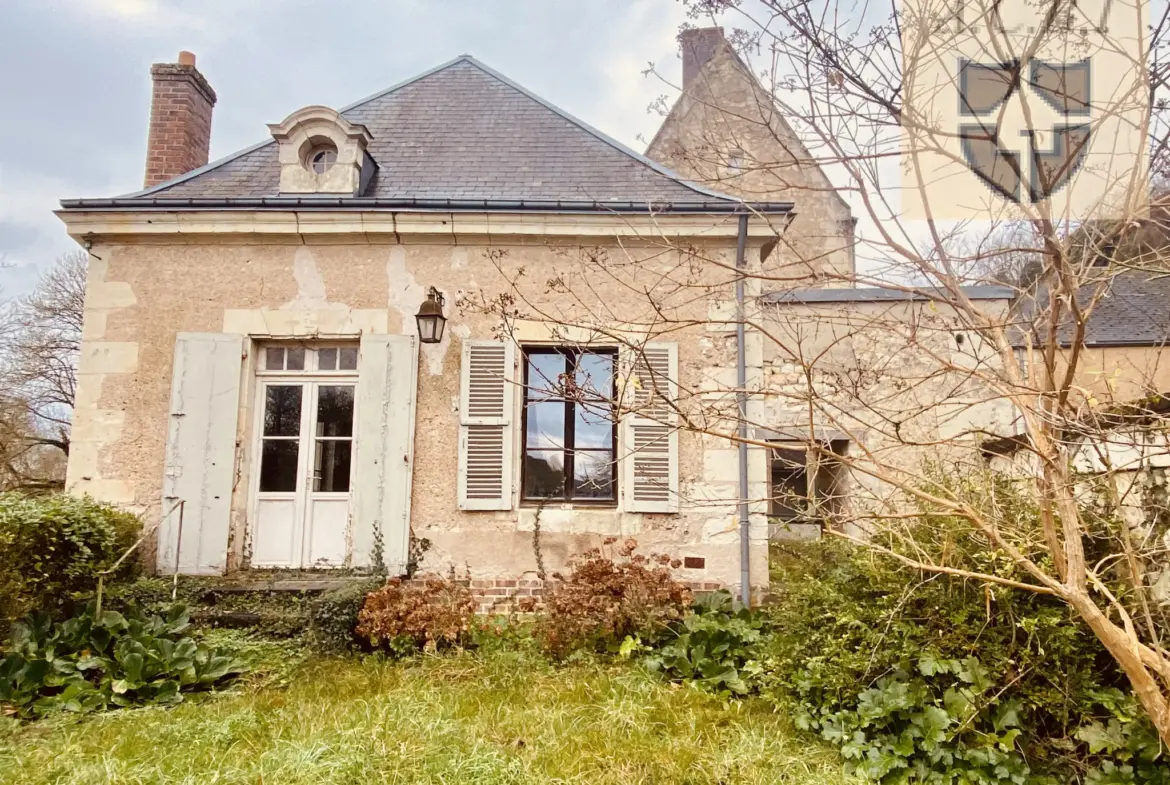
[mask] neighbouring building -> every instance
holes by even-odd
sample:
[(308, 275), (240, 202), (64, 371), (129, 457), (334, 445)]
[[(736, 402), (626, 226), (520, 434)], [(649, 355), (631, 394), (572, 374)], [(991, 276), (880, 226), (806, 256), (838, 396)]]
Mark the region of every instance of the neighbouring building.
[[(789, 531), (810, 508), (789, 498), (847, 497), (855, 480), (808, 462), (809, 440), (843, 456), (881, 431), (821, 426), (791, 395), (806, 376), (754, 326), (744, 337), (746, 385), (737, 382), (735, 265), (750, 271), (787, 268), (804, 288), (838, 286), (853, 270), (853, 221), (845, 204), (716, 27), (681, 35), (684, 91), (644, 157), (465, 55), (340, 110), (310, 105), (269, 126), (268, 140), (206, 164), (215, 94), (189, 54), (156, 67), (145, 190), (122, 197), (65, 199), (58, 214), (91, 257), (67, 488), (137, 510), (159, 526), (154, 563), (163, 573), (214, 574), (247, 570), (406, 567), (413, 539), (431, 541), (422, 568), (471, 574), (477, 588), (506, 596), (608, 537), (635, 537), (644, 549), (679, 558), (679, 576), (700, 586), (738, 585), (742, 574), (738, 448), (717, 434), (735, 430), (738, 392), (749, 393), (749, 558), (752, 586), (766, 587), (769, 522)], [(748, 277), (745, 310), (784, 330), (828, 307), (836, 313), (891, 307), (870, 291), (774, 292)], [(417, 318), (427, 312), (446, 315), (440, 337)], [(924, 309), (910, 302), (894, 304), (916, 325)], [(988, 308), (1005, 306), (1004, 292), (985, 291)], [(892, 353), (902, 336), (878, 348)]]

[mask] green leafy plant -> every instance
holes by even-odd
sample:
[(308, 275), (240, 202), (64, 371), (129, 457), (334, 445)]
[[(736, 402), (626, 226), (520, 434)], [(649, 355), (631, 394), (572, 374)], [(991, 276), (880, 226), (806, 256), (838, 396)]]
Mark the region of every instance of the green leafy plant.
[[(615, 557), (599, 549), (591, 549), (569, 563), (570, 571), (567, 577), (554, 573), (545, 587), (543, 598), (545, 612), (536, 626), (536, 635), (546, 653), (555, 658), (562, 658), (578, 650), (617, 653), (627, 637), (636, 637), (645, 642), (654, 642), (666, 633), (668, 625), (680, 621), (689, 613), (694, 594), (688, 588), (674, 579), (670, 568), (679, 566), (667, 556), (637, 554), (637, 542), (628, 538), (618, 549)], [(611, 538), (604, 541), (607, 547), (617, 542)]]
[[(778, 601), (766, 610), (770, 634), (762, 645), (759, 681), (763, 694), (795, 717), (796, 723), (839, 747), (852, 769), (882, 783), (970, 783), (1013, 782), (1034, 785), (1084, 781), (1087, 776), (1112, 785), (1165, 784), (1148, 772), (1167, 768), (1166, 754), (1133, 703), (1127, 714), (1127, 680), (1094, 637), (1057, 600), (1033, 593), (919, 573), (866, 549), (832, 541), (805, 545), (787, 544), (776, 550), (773, 577)], [(950, 564), (961, 565), (969, 552), (962, 533), (943, 517), (930, 517), (915, 539), (948, 548)], [(994, 559), (984, 547), (969, 548), (981, 558)], [(1003, 514), (1031, 514), (1025, 506)]]
[[(109, 568), (134, 543), (141, 529), (141, 522), (136, 516), (85, 497), (75, 497), (62, 494), (32, 497), (11, 493), (0, 493), (0, 622), (10, 622), (33, 610), (43, 610), (53, 614), (68, 613), (71, 605), (92, 595), (96, 587), (97, 574)], [(133, 575), (137, 566), (133, 559), (127, 559), (113, 580)]]
[(1089, 771), (1085, 779), (1086, 785), (1170, 785), (1170, 752), (1164, 748), (1153, 726), (1132, 695), (1115, 689), (1099, 692), (1095, 697), (1108, 714), (1108, 719), (1095, 721), (1080, 728), (1075, 734), (1076, 739), (1087, 745), (1091, 755), (1102, 758), (1097, 765)]
[[(876, 781), (904, 781), (976, 783), (989, 785), (1002, 782), (1025, 783), (1032, 772), (1014, 743), (1021, 733), (1021, 707), (1018, 700), (998, 701), (993, 693), (997, 686), (977, 659), (943, 660), (925, 657), (918, 662), (916, 673), (898, 669), (860, 692), (854, 706), (837, 709), (806, 704), (795, 720), (798, 727), (817, 731), (826, 740), (836, 744), (854, 771)], [(803, 696), (815, 690), (810, 686)]]
[(186, 607), (176, 603), (163, 617), (131, 610), (124, 614), (108, 610), (95, 617), (92, 603), (81, 613), (61, 623), (53, 623), (46, 613), (38, 613), (14, 624), (10, 645), (0, 663), (0, 705), (23, 718), (39, 717), (58, 711), (86, 712), (116, 707), (150, 704), (173, 704), (182, 700), (184, 692), (206, 690), (243, 671), (243, 665), (226, 652), (211, 649), (183, 634), (190, 627)]
[(314, 649), (327, 653), (339, 653), (360, 648), (365, 642), (356, 633), (360, 612), (368, 594), (380, 588), (384, 584), (381, 579), (358, 581), (343, 587), (324, 592), (311, 602), (309, 613), (310, 640)]
[(727, 590), (699, 595), (694, 604), (693, 613), (670, 625), (665, 641), (643, 659), (651, 670), (662, 673), (671, 679), (693, 681), (716, 692), (744, 695), (752, 691), (754, 678), (758, 673), (759, 646), (765, 635), (765, 620), (762, 615), (738, 605)]
[(468, 587), (455, 580), (434, 576), (426, 576), (410, 581), (394, 578), (366, 597), (358, 616), (357, 634), (375, 647), (396, 656), (406, 656), (421, 650), (432, 651), (464, 646), (468, 642), (476, 603)]

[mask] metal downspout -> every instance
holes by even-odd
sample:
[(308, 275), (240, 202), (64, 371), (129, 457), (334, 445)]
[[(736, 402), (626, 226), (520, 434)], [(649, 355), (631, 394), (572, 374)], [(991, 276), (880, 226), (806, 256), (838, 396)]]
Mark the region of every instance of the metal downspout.
[(747, 388), (745, 346), (745, 288), (744, 273), (746, 269), (745, 257), (748, 214), (743, 212), (739, 217), (736, 259), (736, 324), (738, 435), (739, 524), (741, 573), (741, 599), (745, 607), (751, 607), (750, 530), (748, 495), (747, 397)]

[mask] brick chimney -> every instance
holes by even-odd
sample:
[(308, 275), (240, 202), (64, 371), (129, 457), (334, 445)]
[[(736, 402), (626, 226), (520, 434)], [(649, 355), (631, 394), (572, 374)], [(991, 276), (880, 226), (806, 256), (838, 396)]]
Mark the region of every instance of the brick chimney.
[(212, 116), (216, 95), (204, 76), (197, 69), (195, 55), (187, 51), (179, 52), (178, 63), (158, 63), (151, 67), (153, 89), (144, 187), (151, 187), (202, 166), (208, 162)]
[(725, 41), (723, 27), (708, 27), (706, 28), (694, 28), (681, 31), (679, 35), (680, 48), (683, 64), (683, 90), (688, 89), (696, 78), (702, 68), (714, 55), (720, 43)]

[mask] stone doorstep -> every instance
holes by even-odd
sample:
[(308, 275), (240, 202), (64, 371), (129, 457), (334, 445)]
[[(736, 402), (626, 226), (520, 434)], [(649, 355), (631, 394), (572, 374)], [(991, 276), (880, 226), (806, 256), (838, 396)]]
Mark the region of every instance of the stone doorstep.
[(262, 592), (321, 593), (345, 587), (351, 584), (370, 580), (370, 576), (303, 578), (272, 578), (258, 576), (254, 578), (241, 578), (226, 579), (222, 582), (207, 586), (203, 590), (203, 595), (220, 594), (232, 594)]

